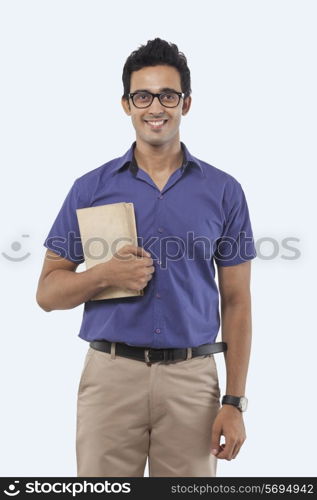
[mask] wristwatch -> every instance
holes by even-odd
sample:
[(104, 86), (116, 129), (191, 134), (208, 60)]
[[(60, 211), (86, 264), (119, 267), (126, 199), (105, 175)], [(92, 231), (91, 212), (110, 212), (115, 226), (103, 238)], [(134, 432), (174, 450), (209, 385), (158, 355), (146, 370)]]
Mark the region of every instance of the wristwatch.
[(228, 395), (224, 395), (222, 398), (221, 404), (230, 404), (237, 407), (241, 412), (243, 412), (247, 410), (248, 403), (248, 399), (246, 397), (242, 396), (239, 397), (235, 396)]

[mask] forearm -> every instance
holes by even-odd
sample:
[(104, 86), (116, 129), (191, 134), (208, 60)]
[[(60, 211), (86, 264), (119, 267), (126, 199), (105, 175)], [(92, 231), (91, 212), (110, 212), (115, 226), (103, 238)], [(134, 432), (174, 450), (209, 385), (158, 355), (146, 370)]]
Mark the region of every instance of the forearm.
[(37, 294), (37, 300), (40, 306), (46, 311), (70, 309), (75, 307), (89, 300), (107, 286), (105, 279), (101, 279), (97, 267), (99, 266), (94, 266), (88, 270), (81, 272), (77, 272), (60, 269), (54, 270), (45, 278), (41, 287)]
[(227, 378), (226, 385), (226, 394), (237, 396), (245, 395), (246, 380), (249, 362), (251, 346), (252, 329), (251, 310), (251, 299), (250, 296), (242, 301), (225, 303), (221, 305), (222, 328), (222, 340), (227, 343), (228, 348), (224, 355), (225, 357)]

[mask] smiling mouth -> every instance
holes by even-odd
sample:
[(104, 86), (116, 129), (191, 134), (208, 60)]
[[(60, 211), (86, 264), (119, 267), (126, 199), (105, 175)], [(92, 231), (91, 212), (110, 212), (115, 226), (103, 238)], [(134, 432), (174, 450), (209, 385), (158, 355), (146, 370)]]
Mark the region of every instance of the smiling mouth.
[(165, 124), (168, 120), (144, 120), (146, 124), (147, 124), (153, 129), (161, 129)]

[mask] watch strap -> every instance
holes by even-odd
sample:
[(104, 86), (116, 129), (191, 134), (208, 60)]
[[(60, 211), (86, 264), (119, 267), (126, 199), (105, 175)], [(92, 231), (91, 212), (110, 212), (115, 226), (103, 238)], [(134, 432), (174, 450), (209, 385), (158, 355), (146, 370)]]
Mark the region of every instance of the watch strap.
[(238, 407), (240, 403), (240, 397), (228, 395), (224, 395), (222, 399), (222, 404), (230, 404)]
[(244, 396), (240, 396), (240, 397), (228, 395), (224, 395), (222, 399), (222, 404), (229, 404), (234, 406), (241, 412), (247, 411), (246, 410), (248, 405), (248, 401), (246, 397)]

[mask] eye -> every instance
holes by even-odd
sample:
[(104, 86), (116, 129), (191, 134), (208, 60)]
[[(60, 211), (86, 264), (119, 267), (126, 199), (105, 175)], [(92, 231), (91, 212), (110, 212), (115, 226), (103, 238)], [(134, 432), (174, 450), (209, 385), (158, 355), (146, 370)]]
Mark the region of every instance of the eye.
[(136, 100), (141, 101), (150, 99), (150, 94), (143, 92), (145, 93), (136, 93), (134, 97)]
[(161, 99), (165, 102), (172, 103), (176, 102), (178, 99), (178, 95), (175, 93), (172, 92), (168, 93), (164, 93), (161, 95)]

